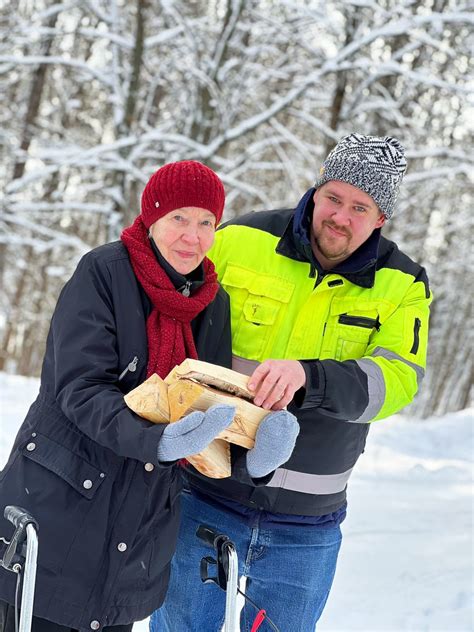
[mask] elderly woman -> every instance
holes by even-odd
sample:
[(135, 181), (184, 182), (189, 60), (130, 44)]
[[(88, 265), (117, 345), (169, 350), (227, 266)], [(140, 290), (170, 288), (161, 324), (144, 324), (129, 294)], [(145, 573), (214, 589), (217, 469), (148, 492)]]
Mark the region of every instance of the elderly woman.
[[(39, 554), (33, 625), (33, 632), (57, 632), (67, 630), (131, 630), (133, 622), (146, 617), (163, 602), (178, 529), (180, 481), (176, 460), (201, 450), (231, 422), (235, 410), (229, 406), (214, 407), (206, 413), (193, 413), (173, 425), (154, 425), (140, 418), (125, 406), (123, 396), (155, 372), (163, 377), (187, 356), (229, 366), (231, 352), (228, 297), (218, 285), (213, 265), (205, 256), (213, 241), (215, 229), (224, 211), (224, 188), (214, 171), (195, 161), (166, 164), (153, 175), (144, 189), (140, 216), (121, 234), (121, 241), (102, 246), (85, 255), (60, 295), (52, 320), (42, 371), (40, 391), (17, 435), (9, 461), (0, 476), (0, 534), (8, 538), (13, 526), (2, 518), (4, 505), (17, 504), (28, 510), (39, 522)], [(14, 631), (15, 574), (0, 567), (0, 631)]]

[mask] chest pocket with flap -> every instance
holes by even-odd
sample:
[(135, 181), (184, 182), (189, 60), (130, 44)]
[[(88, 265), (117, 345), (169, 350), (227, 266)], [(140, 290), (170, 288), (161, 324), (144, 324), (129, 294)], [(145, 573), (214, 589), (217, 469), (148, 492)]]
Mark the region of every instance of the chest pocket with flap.
[(331, 303), (330, 315), (325, 330), (323, 348), (321, 358), (331, 357), (339, 361), (362, 358), (366, 353), (372, 335), (380, 329), (381, 323), (376, 301), (363, 301), (355, 299), (336, 299)]
[(271, 348), (273, 339), (278, 335), (278, 326), (294, 291), (294, 284), (278, 277), (267, 274), (259, 274), (241, 267), (229, 264), (226, 269), (221, 282), (223, 286), (230, 296), (231, 302), (233, 353), (246, 358), (256, 360), (263, 360)]

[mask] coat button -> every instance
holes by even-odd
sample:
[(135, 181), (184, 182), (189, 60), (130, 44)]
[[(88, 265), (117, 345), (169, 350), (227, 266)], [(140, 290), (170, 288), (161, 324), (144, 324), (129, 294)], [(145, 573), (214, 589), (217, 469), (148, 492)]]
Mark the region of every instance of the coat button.
[(151, 463), (145, 463), (144, 468), (147, 472), (151, 472), (153, 471), (155, 466)]
[(83, 483), (83, 487), (88, 490), (89, 489), (91, 489), (93, 485), (92, 481), (88, 479), (86, 479)]
[(28, 451), (32, 451), (35, 450), (36, 446), (36, 444), (32, 442), (27, 444), (26, 448)]
[(100, 628), (100, 624), (99, 621), (95, 620), (92, 620), (90, 624), (90, 628), (93, 630), (98, 630)]
[(118, 544), (117, 549), (121, 552), (125, 552), (127, 549), (127, 544), (123, 542), (122, 542)]

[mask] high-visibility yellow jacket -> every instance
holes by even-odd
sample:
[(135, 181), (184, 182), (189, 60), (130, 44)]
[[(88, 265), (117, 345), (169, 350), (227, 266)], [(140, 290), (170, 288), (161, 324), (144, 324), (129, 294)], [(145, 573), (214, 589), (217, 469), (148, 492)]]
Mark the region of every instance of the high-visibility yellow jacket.
[(395, 413), (413, 400), (424, 374), (426, 359), (430, 293), (425, 270), (401, 252), (394, 243), (380, 236), (379, 229), (347, 260), (329, 272), (324, 272), (314, 260), (310, 262), (295, 237), (293, 226), (294, 209), (253, 213), (228, 223), (218, 230), (211, 254), (221, 283), (230, 296), (231, 308), (233, 368), (250, 374), (259, 363), (267, 359), (296, 359), (302, 361), (307, 377), (306, 388), (298, 392), (288, 409), (298, 417), (301, 430), (291, 459), (277, 471), (266, 486), (257, 488), (238, 482), (236, 478), (215, 481), (205, 480), (197, 475), (191, 477), (191, 485), (268, 511), (309, 515), (319, 515), (335, 511), (345, 502), (346, 486), (351, 472), (364, 447), (370, 423)]

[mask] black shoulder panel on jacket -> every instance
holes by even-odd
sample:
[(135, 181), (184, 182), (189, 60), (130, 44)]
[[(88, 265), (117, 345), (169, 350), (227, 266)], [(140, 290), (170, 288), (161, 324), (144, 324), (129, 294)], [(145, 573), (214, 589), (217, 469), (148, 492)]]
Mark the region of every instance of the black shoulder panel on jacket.
[(254, 211), (230, 220), (220, 226), (218, 230), (230, 225), (244, 225), (267, 232), (277, 237), (281, 237), (293, 215), (295, 209), (278, 209), (274, 210), (260, 211), (256, 212)]
[(424, 283), (426, 299), (430, 297), (429, 283), (426, 271), (423, 267), (414, 261), (399, 249), (395, 243), (381, 236), (379, 248), (379, 254), (377, 264), (377, 269), (385, 268), (396, 269), (413, 276), (415, 281)]
[(121, 240), (116, 241), (104, 244), (95, 248), (85, 255), (87, 258), (88, 256), (108, 262), (119, 259), (124, 259), (128, 258), (128, 251)]

